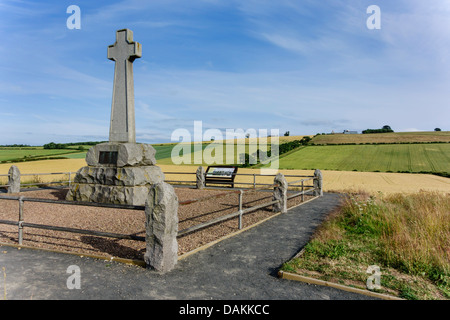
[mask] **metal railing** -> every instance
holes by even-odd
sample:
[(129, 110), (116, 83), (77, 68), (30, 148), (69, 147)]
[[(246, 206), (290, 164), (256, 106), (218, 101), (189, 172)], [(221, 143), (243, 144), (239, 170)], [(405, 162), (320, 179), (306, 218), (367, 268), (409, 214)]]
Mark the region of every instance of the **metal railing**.
[(57, 231), (82, 234), (120, 239), (124, 239), (141, 241), (145, 241), (145, 237), (130, 235), (97, 231), (93, 230), (81, 229), (46, 225), (42, 224), (28, 223), (24, 221), (24, 202), (36, 202), (57, 204), (82, 206), (99, 207), (134, 210), (145, 210), (145, 206), (121, 205), (115, 204), (84, 202), (79, 202), (60, 200), (34, 198), (30, 198), (22, 196), (18, 197), (10, 196), (0, 196), (0, 200), (7, 200), (18, 201), (19, 203), (18, 221), (4, 220), (0, 220), (0, 224), (11, 225), (18, 226), (18, 241), (19, 245), (22, 245), (23, 239), (23, 231), (24, 227)]
[[(51, 173), (35, 173), (21, 174), (21, 178), (23, 176), (32, 176), (37, 177), (43, 175), (68, 175), (68, 180), (59, 181), (41, 182), (36, 182), (22, 183), (21, 181), (21, 187), (24, 186), (38, 186), (54, 184), (59, 184), (63, 185), (68, 184), (69, 188), (71, 186), (72, 182), (73, 182), (72, 177), (75, 172), (55, 172)], [(9, 179), (9, 174), (2, 174), (0, 177), (8, 177)], [(5, 185), (0, 185), (0, 187), (9, 187), (9, 183)]]
[[(9, 174), (1, 174), (0, 177), (8, 177), (9, 180)], [(0, 189), (2, 187), (4, 187), (8, 188), (9, 186), (9, 184), (5, 184), (7, 185), (0, 185)]]
[[(280, 186), (278, 184), (264, 185), (266, 186), (258, 189), (251, 189), (245, 190), (241, 189), (233, 191), (224, 192), (216, 195), (208, 196), (198, 199), (183, 201), (179, 202), (180, 205), (186, 205), (199, 202), (234, 194), (239, 194), (237, 208), (238, 206), (238, 211), (222, 216), (210, 220), (184, 229), (178, 232), (178, 236), (180, 237), (188, 234), (208, 227), (218, 223), (238, 217), (238, 229), (242, 229), (242, 220), (244, 215), (275, 204), (280, 202), (280, 200), (275, 200), (263, 203), (249, 208), (243, 209), (243, 193), (252, 193), (264, 190), (267, 190), (267, 186), (274, 187)], [(292, 185), (300, 182), (301, 191), (287, 196), (287, 200), (292, 199), (301, 195), (301, 202), (304, 202), (304, 195), (315, 191), (314, 185), (306, 185), (303, 183), (314, 179), (314, 177), (309, 178), (291, 182), (287, 185)], [(306, 188), (313, 188), (311, 189), (305, 189)]]
[[(179, 231), (178, 236), (181, 237), (190, 233), (206, 228), (215, 224), (229, 220), (238, 217), (238, 229), (242, 229), (242, 218), (244, 214), (250, 213), (279, 202), (279, 200), (277, 200), (254, 206), (250, 208), (243, 209), (243, 196), (244, 192), (255, 192), (255, 190), (243, 190), (241, 189), (239, 190), (224, 192), (216, 195), (208, 196), (198, 199), (190, 200), (179, 202), (180, 205), (186, 205), (196, 203), (213, 199), (233, 194), (239, 194), (237, 207), (239, 208), (238, 211), (222, 216), (207, 221), (194, 226), (189, 227)], [(273, 187), (277, 186), (277, 184), (272, 184)]]
[[(25, 227), (30, 228), (42, 229), (65, 232), (83, 234), (97, 236), (140, 241), (145, 241), (145, 237), (133, 235), (105, 232), (92, 230), (53, 226), (41, 224), (29, 223), (24, 221), (24, 202), (34, 202), (69, 205), (97, 207), (134, 210), (145, 210), (145, 206), (125, 205), (103, 203), (81, 202), (58, 200), (11, 196), (0, 196), (0, 200), (18, 201), (19, 204), (18, 221), (4, 220), (0, 220), (0, 224), (13, 225), (18, 227), (18, 242), (21, 246), (23, 242), (23, 230)], [(189, 227), (179, 231), (177, 237), (181, 237), (194, 232), (208, 227), (238, 217), (238, 229), (242, 229), (242, 223), (244, 215), (275, 204), (281, 200), (275, 200), (256, 205), (249, 208), (243, 209), (243, 197), (244, 193), (253, 193), (264, 189), (262, 188), (255, 190), (251, 189), (247, 190), (238, 190), (225, 192), (218, 194), (197, 199), (183, 201), (179, 201), (179, 205), (182, 206), (205, 201), (233, 194), (239, 194), (237, 207), (238, 211)], [(315, 190), (314, 188), (305, 190), (303, 188), (315, 186), (306, 186), (302, 183), (313, 178), (299, 180), (302, 184), (302, 191), (293, 194), (286, 197), (289, 199), (300, 196), (303, 203), (304, 195)], [(272, 184), (271, 187), (276, 187), (278, 184)]]
[[(313, 185), (305, 185), (304, 183), (307, 181), (314, 181), (315, 177), (313, 176), (306, 179), (296, 180), (298, 181), (287, 182), (289, 183), (287, 184), (292, 186), (296, 183), (300, 183), (300, 185), (301, 191), (292, 195), (290, 195), (286, 198), (291, 199), (295, 197), (300, 196), (301, 196), (301, 200), (303, 203), (304, 199), (304, 195), (307, 193), (313, 192), (315, 191), (315, 187), (313, 183)], [(305, 188), (311, 188), (313, 189), (309, 189), (305, 190)]]
[[(19, 238), (19, 244), (22, 244), (23, 238), (23, 228), (25, 227), (67, 232), (122, 239), (145, 241), (145, 237), (131, 235), (103, 232), (92, 230), (70, 228), (45, 225), (25, 222), (23, 211), (24, 202), (39, 202), (56, 204), (101, 207), (120, 209), (145, 210), (145, 206), (139, 206), (99, 203), (44, 199), (8, 196), (0, 196), (0, 200), (11, 200), (19, 202), (19, 208), (18, 221), (0, 220), (0, 224), (13, 225), (18, 226)], [(256, 183), (256, 176), (263, 176), (265, 177), (277, 175), (267, 175), (238, 173), (237, 175), (246, 176), (253, 176), (253, 183), (236, 182), (236, 184), (247, 185), (252, 185), (252, 189), (239, 189), (197, 199), (179, 201), (180, 206), (206, 201), (228, 195), (233, 194), (239, 194), (237, 206), (238, 210), (236, 211), (184, 229), (178, 232), (178, 238), (191, 233), (234, 218), (238, 217), (238, 228), (242, 230), (242, 220), (244, 215), (275, 204), (281, 200), (275, 200), (253, 206), (249, 208), (243, 209), (243, 197), (244, 193), (267, 191), (279, 185), (276, 184)], [(285, 177), (305, 178), (298, 180), (288, 182), (288, 187), (300, 188), (300, 192), (295, 192), (287, 196), (287, 200), (301, 196), (301, 202), (304, 202), (304, 196), (316, 190), (314, 185), (305, 184), (306, 182), (316, 180), (315, 176), (293, 175), (285, 175)], [(62, 184), (66, 183), (71, 185), (73, 172), (58, 172), (54, 173), (45, 173), (21, 174), (21, 176), (60, 175), (68, 175), (70, 180), (66, 181), (21, 184), (21, 186), (35, 185)], [(195, 175), (195, 172), (166, 172), (165, 174), (177, 174)], [(182, 182), (186, 183), (188, 181), (166, 180), (164, 182), (171, 183)], [(10, 176), (8, 174), (0, 176)], [(193, 184), (197, 181), (191, 181)]]
[[(268, 183), (257, 183), (256, 180), (257, 177), (275, 177), (277, 174), (268, 174), (246, 173), (236, 173), (236, 177), (243, 176), (249, 176), (253, 177), (253, 182), (246, 182), (234, 181), (234, 185), (243, 185), (245, 186), (250, 185), (254, 190), (259, 186), (264, 186), (269, 187), (272, 185)], [(166, 178), (165, 182), (170, 183), (181, 183), (185, 184), (188, 183), (193, 185), (196, 184), (196, 180), (167, 180)], [(165, 175), (191, 175), (195, 176), (197, 172), (164, 172)], [(308, 180), (315, 177), (311, 175), (284, 175), (284, 177), (291, 178), (289, 177), (300, 178), (310, 178)], [(291, 185), (293, 187), (301, 187), (301, 184), (297, 185)], [(296, 183), (301, 182), (301, 180), (297, 180)], [(288, 183), (291, 184), (293, 182)]]
[[(52, 173), (29, 173), (21, 174), (21, 176), (33, 176), (37, 177), (43, 175), (68, 175), (68, 180), (55, 181), (45, 182), (34, 182), (20, 183), (21, 187), (24, 186), (42, 186), (54, 184), (55, 185), (67, 185), (70, 187), (74, 181), (72, 178), (76, 172), (54, 172)], [(277, 175), (265, 175), (254, 173), (236, 173), (236, 176), (246, 176), (253, 177), (253, 182), (235, 182), (235, 185), (246, 186), (251, 186), (251, 188), (255, 189), (259, 186), (271, 187), (271, 184), (265, 183), (257, 183), (256, 180), (257, 177), (274, 177)], [(173, 180), (165, 179), (165, 182), (170, 183), (174, 183), (194, 185), (196, 184), (196, 180)], [(306, 179), (294, 181), (296, 183), (312, 179), (315, 176), (299, 175), (283, 175), (288, 178), (290, 177), (299, 178), (310, 178)], [(164, 175), (191, 175), (195, 176), (197, 174), (194, 172), (164, 172)], [(292, 181), (288, 183), (293, 187), (302, 187), (302, 184), (294, 185)], [(0, 185), (0, 187), (4, 187), (9, 188), (9, 183), (4, 185)], [(0, 177), (9, 177), (9, 174), (2, 174)]]

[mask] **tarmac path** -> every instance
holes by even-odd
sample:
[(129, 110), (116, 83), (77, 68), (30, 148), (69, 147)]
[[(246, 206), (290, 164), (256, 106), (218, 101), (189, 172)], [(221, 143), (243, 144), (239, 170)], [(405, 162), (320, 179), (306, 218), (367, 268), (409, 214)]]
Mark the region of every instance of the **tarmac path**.
[[(0, 299), (13, 300), (196, 300), (326, 300), (367, 300), (371, 297), (327, 287), (280, 279), (276, 276), (281, 264), (293, 257), (306, 244), (316, 228), (323, 220), (339, 203), (339, 194), (327, 193), (322, 197), (292, 209), (257, 226), (180, 260), (175, 269), (167, 274), (160, 274), (152, 270), (141, 267), (80, 256), (4, 246), (0, 246)], [(76, 266), (80, 272), (79, 282), (80, 288), (69, 289), (67, 283), (73, 273), (67, 273), (68, 266)]]

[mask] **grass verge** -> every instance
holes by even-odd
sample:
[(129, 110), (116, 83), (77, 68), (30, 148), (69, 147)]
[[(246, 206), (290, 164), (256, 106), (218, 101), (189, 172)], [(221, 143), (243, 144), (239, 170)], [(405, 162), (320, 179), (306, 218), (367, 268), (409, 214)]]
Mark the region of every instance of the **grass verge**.
[(367, 273), (369, 266), (377, 265), (380, 269), (381, 288), (373, 291), (413, 300), (450, 299), (450, 197), (441, 193), (423, 192), (408, 195), (400, 194), (370, 196), (362, 192), (344, 197), (342, 207), (331, 215), (319, 228), (300, 256), (284, 264), (281, 270), (359, 288), (366, 289), (367, 280), (372, 274)]

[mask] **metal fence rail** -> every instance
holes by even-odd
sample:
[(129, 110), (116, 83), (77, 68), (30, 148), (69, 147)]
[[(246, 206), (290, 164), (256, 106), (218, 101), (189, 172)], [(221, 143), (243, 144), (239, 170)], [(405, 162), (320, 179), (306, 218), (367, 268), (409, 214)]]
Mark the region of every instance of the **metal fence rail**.
[(181, 201), (179, 201), (179, 205), (181, 205), (181, 206), (199, 202), (206, 201), (211, 199), (220, 197), (232, 194), (238, 193), (241, 191), (237, 190), (235, 191), (224, 192), (219, 194), (204, 197), (196, 199)]
[[(304, 195), (307, 193), (314, 192), (315, 190), (315, 186), (313, 185), (304, 185), (305, 182), (313, 180), (313, 182), (315, 178), (314, 176), (312, 177), (308, 177), (307, 179), (303, 179), (295, 181), (290, 182), (287, 184), (292, 186), (296, 183), (302, 183), (298, 186), (301, 187), (301, 191), (292, 195), (288, 196), (288, 199), (291, 199), (298, 196), (301, 196), (301, 200), (303, 203), (304, 199)], [(308, 189), (306, 190), (303, 188), (311, 188), (313, 189)]]
[(256, 211), (263, 208), (274, 204), (279, 202), (279, 200), (275, 200), (266, 203), (242, 210), (242, 202), (239, 203), (240, 210), (223, 216), (212, 219), (208, 221), (182, 230), (178, 232), (178, 237), (181, 237), (193, 232), (197, 231), (218, 223), (238, 217), (239, 217), (238, 226), (239, 229), (242, 229), (242, 216), (245, 214)]
[[(68, 175), (68, 180), (45, 182), (41, 182), (21, 183), (21, 186), (37, 186), (57, 184), (62, 185), (66, 184), (70, 187), (73, 182), (73, 176), (77, 172), (55, 172), (51, 173), (29, 173), (21, 174), (21, 176), (31, 176), (54, 175)], [(236, 173), (236, 176), (249, 176), (253, 177), (253, 182), (235, 182), (236, 185), (247, 186), (253, 186), (253, 190), (257, 188), (257, 186), (269, 187), (272, 185), (269, 183), (256, 183), (256, 177), (275, 177), (275, 174), (263, 174), (265, 175), (254, 173)], [(165, 182), (170, 183), (190, 184), (195, 185), (197, 180), (173, 180), (165, 179)], [(195, 176), (197, 172), (164, 172), (165, 175), (191, 175)], [(315, 176), (301, 175), (284, 175), (285, 177), (308, 178), (312, 179)], [(288, 183), (293, 187), (301, 187), (301, 185), (294, 185), (292, 181)], [(9, 177), (9, 174), (2, 174), (0, 177)], [(4, 185), (0, 185), (0, 187), (9, 187), (9, 183)], [(297, 180), (296, 183), (303, 181), (301, 180)]]
[(36, 202), (57, 204), (82, 206), (99, 207), (134, 210), (145, 210), (145, 206), (122, 205), (116, 204), (81, 202), (34, 198), (29, 198), (22, 196), (18, 197), (8, 196), (0, 196), (0, 200), (10, 200), (19, 202), (19, 216), (18, 221), (0, 220), (0, 224), (13, 225), (18, 226), (18, 241), (21, 246), (23, 242), (23, 228), (26, 227), (49, 230), (83, 234), (121, 239), (126, 239), (140, 241), (145, 241), (145, 237), (130, 235), (97, 231), (93, 230), (81, 229), (53, 226), (41, 224), (29, 223), (25, 222), (23, 212), (24, 202)]
[[(23, 212), (24, 202), (36, 202), (66, 205), (71, 205), (134, 210), (145, 210), (145, 206), (122, 205), (118, 204), (83, 202), (79, 202), (63, 200), (58, 200), (10, 196), (0, 196), (0, 200), (19, 201), (19, 214), (18, 221), (0, 220), (0, 224), (11, 225), (18, 226), (18, 239), (20, 246), (23, 241), (23, 227), (91, 235), (97, 236), (140, 241), (145, 241), (145, 237), (126, 234), (111, 233), (92, 230), (53, 226), (25, 222)], [(278, 184), (266, 184), (256, 183), (256, 176), (277, 176), (275, 175), (269, 175), (247, 174), (242, 173), (236, 175), (249, 176), (253, 176), (253, 183), (243, 183), (237, 182), (236, 184), (254, 185), (252, 189), (239, 189), (201, 198), (183, 201), (179, 201), (179, 205), (182, 206), (209, 200), (231, 194), (239, 194), (238, 203), (237, 202), (238, 211), (186, 228), (178, 232), (177, 237), (182, 237), (193, 232), (203, 229), (218, 223), (238, 217), (238, 228), (242, 230), (242, 223), (243, 215), (278, 203), (281, 200), (275, 200), (243, 209), (243, 194), (269, 190), (267, 189), (278, 186)], [(316, 187), (314, 185), (305, 185), (306, 182), (316, 179), (315, 176), (289, 175), (284, 176), (289, 177), (306, 178), (299, 180), (288, 182), (288, 186), (301, 188), (301, 191), (286, 196), (288, 200), (296, 197), (301, 196), (301, 201), (304, 202), (304, 195), (316, 191)], [(69, 181), (64, 181), (70, 185), (72, 172), (58, 172), (56, 173), (22, 174), (22, 176), (51, 175), (69, 174)], [(164, 174), (179, 174), (194, 175), (197, 173), (187, 172), (167, 172)], [(186, 183), (188, 181), (182, 181), (166, 180), (166, 182), (182, 182)], [(48, 182), (39, 184), (64, 183), (65, 182)], [(40, 183), (33, 183), (21, 185), (37, 185)], [(257, 189), (256, 185), (264, 186)], [(10, 176), (8, 175), (0, 175), (1, 176)]]
[[(263, 174), (265, 175), (254, 173), (236, 173), (236, 177), (241, 176), (249, 176), (253, 177), (253, 182), (240, 182), (235, 180), (234, 183), (236, 185), (245, 185), (253, 186), (253, 189), (255, 189), (259, 186), (269, 187), (273, 185), (269, 183), (256, 183), (256, 177), (275, 177), (275, 174)], [(165, 180), (165, 182), (170, 183), (196, 184), (196, 180)], [(197, 172), (164, 172), (165, 175), (191, 175), (195, 176)], [(311, 175), (284, 175), (284, 177), (306, 178), (310, 178), (305, 180), (310, 180), (315, 177)], [(293, 187), (301, 187), (301, 185), (291, 185)], [(299, 182), (302, 180), (298, 180), (295, 182)], [(288, 183), (292, 184), (292, 182)]]
[[(203, 229), (218, 223), (232, 219), (238, 217), (238, 229), (242, 229), (242, 221), (243, 215), (247, 214), (272, 205), (281, 201), (279, 200), (275, 200), (251, 207), (246, 209), (242, 209), (243, 203), (243, 193), (252, 193), (260, 191), (265, 188), (261, 188), (256, 190), (251, 189), (249, 190), (239, 190), (221, 193), (216, 195), (208, 196), (203, 198), (179, 202), (181, 206), (202, 201), (210, 200), (210, 199), (224, 196), (226, 195), (239, 193), (239, 199), (238, 204), (239, 210), (235, 212), (222, 216), (212, 219), (206, 222), (201, 223), (197, 225), (186, 228), (178, 232), (178, 237), (181, 237), (193, 232)], [(303, 181), (308, 181), (315, 178), (302, 179), (302, 191), (298, 192), (288, 196), (287, 197), (288, 200), (296, 197), (301, 196), (301, 201), (304, 202), (304, 195), (315, 191), (314, 186), (307, 186), (303, 185)], [(278, 184), (272, 184), (269, 186), (274, 187), (278, 186)], [(312, 187), (312, 189), (303, 190), (307, 187)]]
[[(21, 186), (38, 186), (42, 185), (59, 184), (66, 184), (70, 187), (73, 181), (72, 180), (72, 176), (75, 172), (53, 172), (51, 173), (26, 173), (22, 174), (21, 172), (21, 177), (24, 176), (32, 176), (51, 175), (68, 175), (68, 180), (58, 181), (44, 182), (20, 183)], [(0, 177), (9, 177), (9, 174), (2, 174)], [(9, 183), (5, 185), (0, 185), (0, 187), (9, 187)]]
[[(8, 177), (9, 179), (9, 174), (0, 174), (0, 177)], [(7, 185), (0, 185), (0, 187), (9, 187), (9, 184), (5, 184)]]
[[(228, 195), (235, 194), (239, 193), (238, 203), (237, 205), (239, 209), (238, 211), (222, 216), (212, 219), (206, 222), (201, 223), (197, 225), (186, 228), (178, 232), (178, 238), (188, 234), (208, 227), (218, 223), (232, 219), (239, 216), (238, 223), (238, 229), (242, 229), (242, 218), (244, 214), (256, 211), (263, 208), (274, 204), (279, 202), (279, 200), (272, 201), (245, 209), (242, 209), (243, 205), (243, 193), (253, 193), (258, 191), (256, 190), (244, 190), (240, 189), (240, 190), (226, 192), (218, 194), (197, 199), (179, 202), (180, 205), (186, 205), (199, 202), (221, 197)], [(278, 184), (271, 184), (272, 187), (278, 186)]]

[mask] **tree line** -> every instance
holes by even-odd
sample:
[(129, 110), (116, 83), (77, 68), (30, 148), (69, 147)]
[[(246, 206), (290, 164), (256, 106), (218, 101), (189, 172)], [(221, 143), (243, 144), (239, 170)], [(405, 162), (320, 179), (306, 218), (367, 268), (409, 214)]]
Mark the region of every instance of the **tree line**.
[(386, 125), (381, 128), (382, 129), (367, 129), (362, 131), (363, 134), (383, 133), (394, 132), (394, 130), (388, 125)]
[[(276, 154), (272, 155), (271, 150), (263, 151), (258, 149), (254, 154), (243, 153), (239, 154), (241, 167), (249, 167), (255, 165), (259, 163), (263, 163), (270, 159), (271, 156), (278, 156)], [(295, 140), (280, 144), (278, 150), (278, 155), (283, 154), (300, 147), (308, 145), (312, 139), (308, 136), (304, 136), (301, 140)]]
[(103, 142), (104, 141), (97, 142), (99, 141), (91, 141), (89, 142), (85, 142), (65, 143), (57, 143), (51, 142), (47, 144), (44, 144), (43, 147), (45, 149), (67, 149), (72, 146), (78, 146), (82, 148), (83, 145), (95, 145)]

